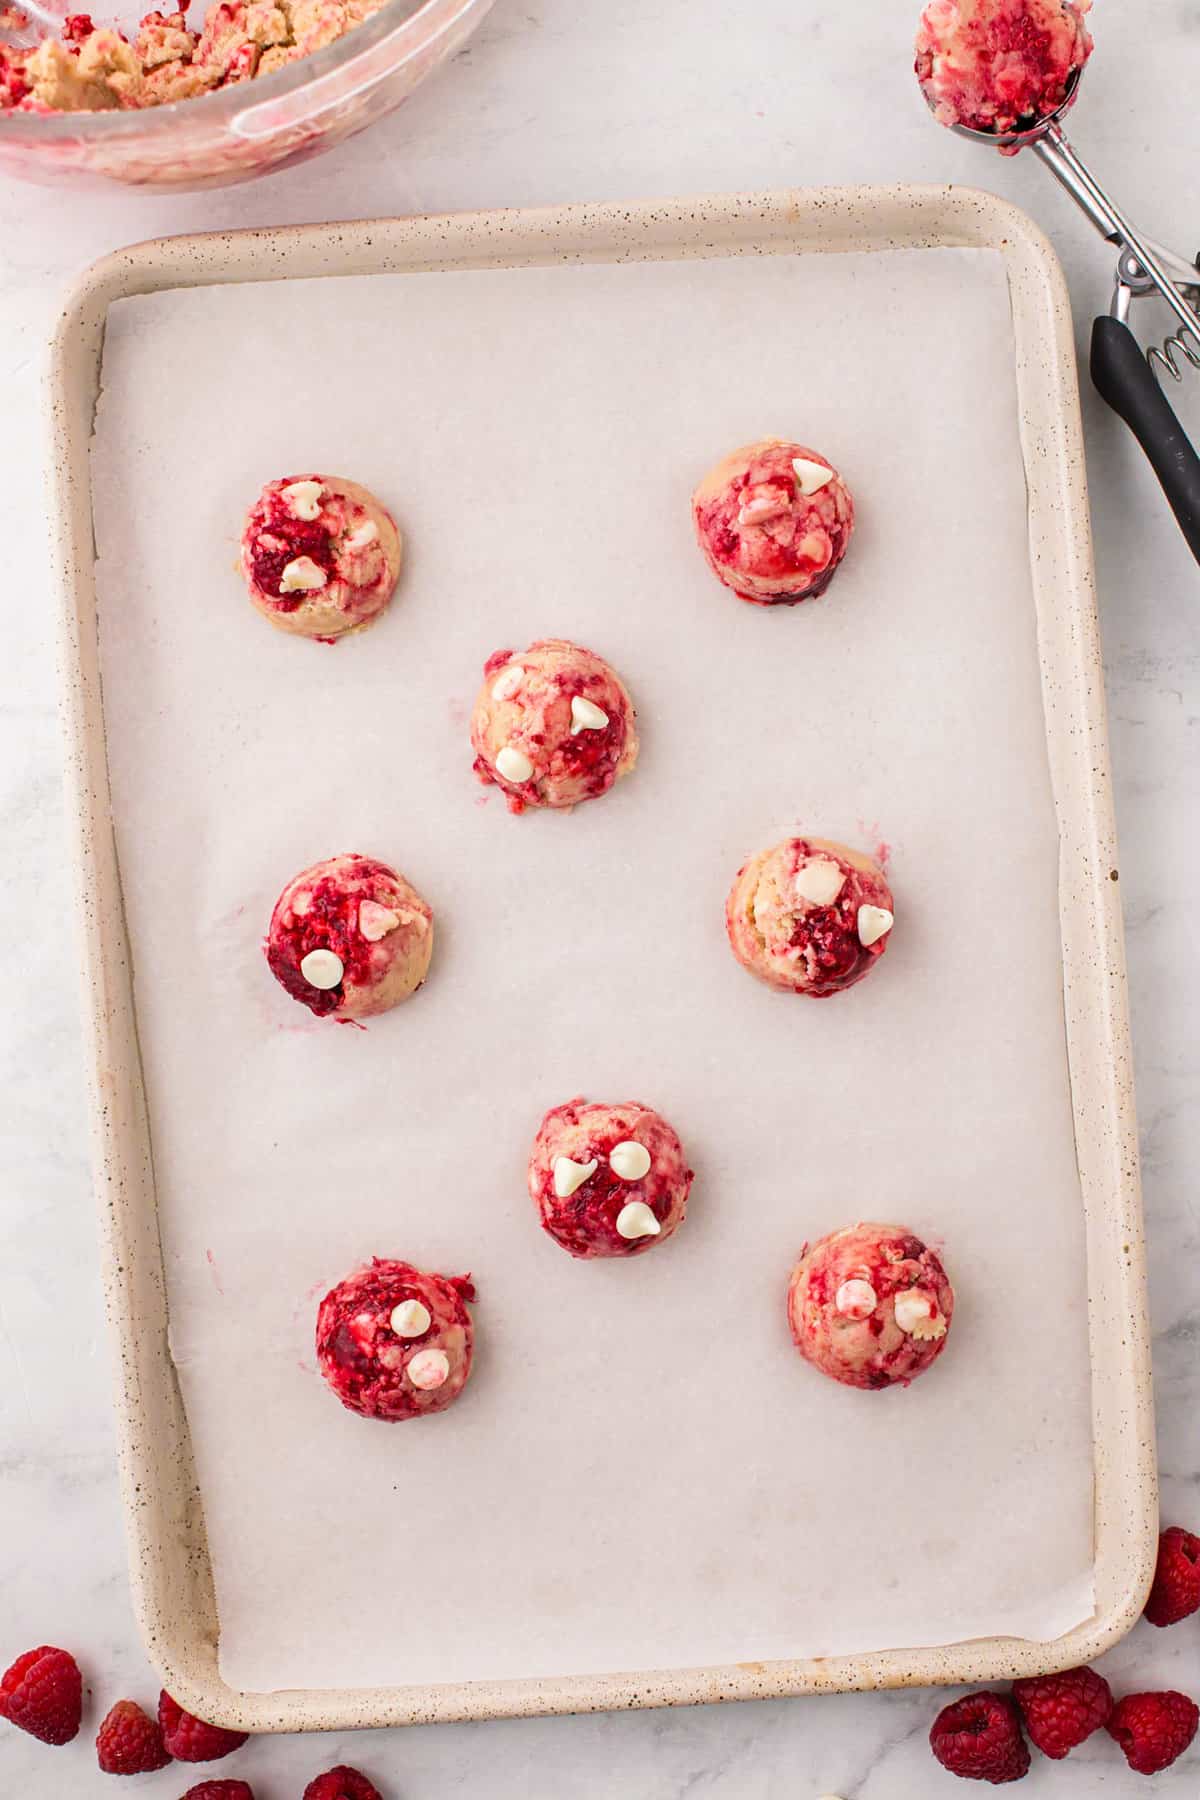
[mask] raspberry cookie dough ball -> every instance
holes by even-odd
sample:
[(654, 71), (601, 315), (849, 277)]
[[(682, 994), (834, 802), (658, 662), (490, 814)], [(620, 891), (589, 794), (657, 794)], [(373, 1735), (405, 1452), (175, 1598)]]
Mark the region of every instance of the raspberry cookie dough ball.
[(1083, 18), (1092, 0), (931, 0), (922, 13), (916, 41), (916, 72), (925, 97), (941, 123), (1001, 134), (1028, 130), (1063, 104), (1072, 77), (1082, 68), (1094, 47)]
[(854, 523), (853, 498), (835, 469), (822, 456), (800, 444), (771, 437), (734, 451), (709, 472), (692, 496), (693, 516), (698, 543), (717, 578), (744, 600), (761, 605), (790, 604), (819, 596), (828, 586), (847, 549)]
[(771, 986), (816, 997), (827, 997), (860, 982), (886, 950), (894, 921), (894, 899), (882, 871), (873, 860), (834, 842), (816, 838), (790, 838), (750, 859), (736, 875), (726, 903), (726, 932), (735, 957), (751, 973)]
[(867, 1390), (911, 1382), (935, 1361), (944, 1349), (954, 1309), (954, 1292), (938, 1255), (903, 1226), (860, 1222), (806, 1247), (792, 1273), (787, 1296), (788, 1317), (794, 1341), (804, 1358), (835, 1381)]
[(266, 485), (247, 517), (241, 541), (241, 564), (253, 605), (273, 624), (284, 631), (319, 639), (332, 639), (366, 627), (384, 610), (394, 590), (401, 563), (401, 537), (389, 512), (364, 488), (346, 479), (317, 475), (283, 477)]
[(470, 1276), (449, 1278), (421, 1271), (406, 1262), (376, 1258), (332, 1288), (319, 1305), (316, 1330), (316, 1348), (321, 1374), (344, 1407), (365, 1417), (397, 1422), (447, 1409), (458, 1397), (469, 1378), (473, 1352), (473, 1326), (465, 1304), (476, 1297)]
[(354, 1019), (380, 1013), (407, 999), (424, 982), (433, 948), (433, 914), (428, 904), (402, 876), (382, 862), (360, 855), (339, 855), (316, 864), (293, 878), (280, 895), (271, 917), (266, 946), (269, 968), (286, 991), (320, 1017)]
[(626, 687), (610, 666), (595, 653), (565, 640), (536, 641), (525, 651), (499, 650), (484, 664), (484, 681), (473, 710), (470, 730), (478, 779), (500, 786), (515, 814), (529, 807), (566, 808), (603, 794), (635, 767), (638, 751), (635, 710)]
[(528, 1166), (528, 1187), (544, 1228), (565, 1250), (579, 1259), (639, 1255), (669, 1238), (683, 1221), (693, 1175), (675, 1131), (660, 1114), (634, 1101), (620, 1105), (588, 1104), (580, 1097), (548, 1111), (536, 1135)]

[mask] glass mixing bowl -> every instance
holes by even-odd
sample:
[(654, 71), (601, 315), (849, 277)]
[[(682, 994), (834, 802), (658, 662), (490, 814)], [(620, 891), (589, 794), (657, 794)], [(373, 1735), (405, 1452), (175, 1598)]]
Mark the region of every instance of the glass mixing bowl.
[(190, 189), (236, 183), (318, 153), (391, 111), (470, 36), (494, 0), (426, 0), (415, 8), (411, 0), (394, 0), (377, 14), (330, 45), (270, 75), (179, 102), (139, 110), (84, 113), (0, 113), (0, 172), (47, 184), (86, 188), (121, 186)]

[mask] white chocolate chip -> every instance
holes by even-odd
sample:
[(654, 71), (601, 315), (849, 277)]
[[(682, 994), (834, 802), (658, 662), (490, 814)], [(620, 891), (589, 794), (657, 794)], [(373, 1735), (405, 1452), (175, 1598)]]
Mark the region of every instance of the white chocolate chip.
[(400, 916), (392, 910), (368, 899), (360, 902), (358, 914), (359, 932), (368, 942), (377, 942), (401, 924)]
[(344, 549), (352, 553), (358, 552), (377, 540), (379, 535), (378, 527), (373, 520), (367, 519), (344, 539)]
[(649, 1236), (658, 1235), (661, 1231), (661, 1226), (650, 1207), (641, 1201), (633, 1201), (624, 1206), (616, 1218), (616, 1230), (623, 1239), (634, 1240)]
[(429, 1310), (420, 1300), (410, 1299), (398, 1304), (391, 1312), (389, 1321), (392, 1331), (398, 1336), (406, 1339), (419, 1337), (429, 1330), (432, 1320)]
[(937, 1311), (935, 1302), (930, 1295), (919, 1289), (910, 1289), (898, 1293), (894, 1300), (894, 1314), (896, 1323), (901, 1331), (922, 1341), (936, 1339), (945, 1335), (947, 1329), (945, 1320)]
[(510, 663), (501, 673), (493, 685), (491, 691), (492, 700), (502, 702), (512, 699), (520, 689), (525, 673), (524, 667), (518, 663)]
[(807, 498), (819, 491), (833, 479), (834, 473), (832, 468), (805, 458), (792, 458), (792, 466), (800, 492)]
[(778, 486), (751, 489), (740, 508), (737, 518), (737, 526), (744, 528), (762, 525), (787, 513), (789, 509), (789, 501), (783, 490)]
[(636, 1181), (641, 1179), (649, 1172), (652, 1160), (649, 1151), (640, 1143), (630, 1139), (616, 1144), (609, 1157), (609, 1165), (613, 1173), (624, 1181)]
[(572, 698), (571, 707), (572, 721), (571, 734), (575, 735), (584, 730), (603, 730), (607, 725), (610, 717), (601, 708), (585, 698), (577, 695)]
[(592, 1158), (588, 1163), (579, 1163), (565, 1156), (559, 1156), (554, 1159), (553, 1171), (554, 1194), (561, 1199), (569, 1198), (585, 1182), (595, 1173), (598, 1167), (598, 1159)]
[(323, 487), (319, 481), (301, 480), (290, 484), (279, 491), (293, 516), (297, 519), (310, 522), (317, 519), (321, 510), (320, 503)]
[(859, 906), (857, 917), (857, 931), (860, 942), (864, 947), (871, 947), (891, 930), (894, 924), (894, 914), (887, 909), (870, 905)]
[(280, 577), (279, 590), (281, 594), (297, 591), (312, 591), (324, 588), (328, 582), (325, 571), (308, 556), (301, 556), (286, 564)]
[(837, 864), (826, 858), (816, 858), (802, 865), (793, 879), (793, 890), (797, 897), (815, 906), (829, 906), (835, 902), (842, 890), (846, 877)]
[(506, 745), (499, 752), (495, 761), (495, 766), (499, 774), (505, 779), (518, 784), (526, 782), (533, 776), (533, 764), (525, 754), (511, 745)]
[(343, 979), (344, 966), (340, 958), (333, 952), (327, 949), (315, 949), (304, 956), (300, 964), (301, 973), (307, 983), (320, 990), (330, 990), (336, 988)]
[(835, 1297), (835, 1306), (838, 1313), (855, 1319), (867, 1319), (874, 1311), (877, 1304), (877, 1293), (869, 1281), (855, 1278), (847, 1281), (840, 1286)]
[(405, 1373), (413, 1386), (422, 1391), (434, 1390), (445, 1384), (450, 1372), (450, 1362), (445, 1352), (437, 1348), (430, 1348), (418, 1352), (408, 1362)]

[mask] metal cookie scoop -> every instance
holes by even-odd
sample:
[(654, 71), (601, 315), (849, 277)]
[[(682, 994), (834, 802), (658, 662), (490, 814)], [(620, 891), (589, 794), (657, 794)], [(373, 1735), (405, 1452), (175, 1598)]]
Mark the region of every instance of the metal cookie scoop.
[[(1032, 149), (1105, 239), (1119, 247), (1111, 312), (1094, 320), (1090, 365), (1093, 382), (1103, 398), (1129, 425), (1145, 452), (1194, 556), (1200, 562), (1200, 459), (1155, 378), (1154, 366), (1181, 380), (1180, 357), (1200, 370), (1200, 263), (1188, 261), (1135, 230), (1088, 169), (1066, 137), (1061, 122), (1074, 100), (1081, 73), (1077, 69), (1070, 77), (1064, 99), (1054, 112), (1024, 131), (992, 132), (956, 124), (949, 127), (959, 135), (994, 149)], [(1176, 314), (1181, 329), (1144, 355), (1127, 322), (1132, 301), (1156, 292)]]

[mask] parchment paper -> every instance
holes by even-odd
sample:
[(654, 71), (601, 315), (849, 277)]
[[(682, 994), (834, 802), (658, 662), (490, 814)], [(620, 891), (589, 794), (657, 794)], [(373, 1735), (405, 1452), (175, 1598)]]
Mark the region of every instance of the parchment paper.
[[(1045, 758), (1006, 284), (995, 254), (948, 251), (416, 275), (200, 289), (120, 301), (110, 313), (93, 464), (108, 742), (170, 1293), (171, 1338), (192, 1430), (220, 1609), (222, 1674), (253, 1689), (612, 1671), (923, 1645), (999, 1632), (1055, 1636), (1091, 1613), (1091, 1445), (1082, 1221), (1069, 1106), (1056, 909), (1058, 843)], [(634, 777), (572, 815), (512, 816), (472, 780), (466, 719), (486, 654), (543, 635), (571, 636), (610, 657), (638, 702), (644, 750)], [(863, 1394), (823, 1381), (791, 1349), (782, 1302), (790, 1265), (805, 1240), (863, 1216), (902, 1221), (942, 1245), (959, 1297), (950, 1350), (909, 1390)], [(408, 537), (408, 563), (391, 613), (360, 639), (330, 649), (277, 634), (248, 606), (234, 567), (241, 515), (265, 478), (312, 468), (354, 476), (392, 504)], [(899, 919), (887, 961), (851, 994), (818, 1004), (768, 992), (738, 969), (723, 942), (723, 897), (743, 856), (794, 828), (888, 849)], [(346, 849), (393, 860), (435, 906), (438, 944), (427, 988), (364, 1032), (313, 1021), (272, 982), (260, 947), (276, 892), (302, 865)], [(633, 1263), (575, 1264), (539, 1231), (523, 1186), (526, 1151), (544, 1109), (575, 1094), (652, 1102), (680, 1130), (697, 1172), (688, 1223), (673, 1243)], [(838, 462), (860, 501), (859, 532), (828, 600), (795, 610), (752, 610), (718, 588), (692, 544), (688, 500), (694, 480), (727, 448), (770, 432), (799, 436)], [(387, 1428), (341, 1411), (313, 1370), (315, 1297), (375, 1251), (478, 1279), (478, 1364), (463, 1401), (436, 1420)]]

